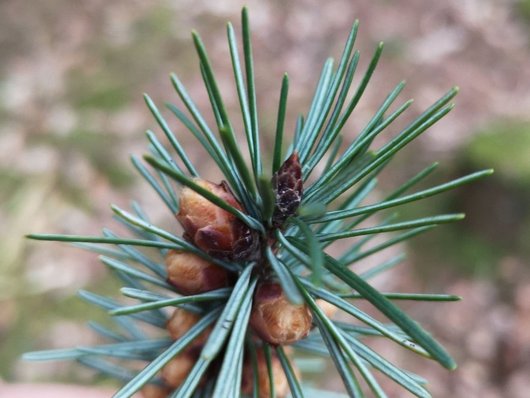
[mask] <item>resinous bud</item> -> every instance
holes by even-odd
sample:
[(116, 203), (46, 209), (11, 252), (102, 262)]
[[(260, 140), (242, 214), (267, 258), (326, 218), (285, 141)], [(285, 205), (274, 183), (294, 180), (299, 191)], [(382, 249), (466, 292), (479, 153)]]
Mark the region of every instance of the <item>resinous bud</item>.
[[(283, 398), (287, 396), (289, 392), (289, 388), (288, 381), (283, 370), (281, 363), (276, 355), (271, 355), (271, 367), (273, 378), (275, 392), (277, 398)], [(258, 376), (259, 398), (270, 398), (270, 381), (266, 358), (262, 350), (258, 350), (256, 355)], [(241, 389), (243, 394), (252, 395), (253, 389), (253, 371), (254, 371), (252, 363), (249, 359), (246, 359), (244, 366), (242, 380), (242, 385)]]
[[(232, 214), (214, 204), (204, 197), (188, 187), (183, 187), (180, 197), (180, 209), (176, 216), (185, 231), (185, 237), (198, 247), (214, 257), (234, 260), (245, 259), (255, 252), (258, 240), (252, 230)], [(218, 184), (196, 178), (194, 182), (218, 197), (239, 211), (243, 211), (242, 207), (236, 199), (225, 182)]]
[(278, 283), (266, 282), (259, 285), (256, 291), (250, 320), (250, 324), (257, 335), (267, 342), (274, 345), (283, 345), (293, 343), (307, 336), (311, 329), (312, 323), (312, 315), (306, 304), (297, 305), (293, 304), (288, 300), (281, 287)]
[(191, 295), (205, 292), (228, 286), (230, 283), (230, 278), (229, 271), (198, 256), (192, 253), (175, 250), (170, 250), (167, 254), (165, 260), (169, 282), (174, 286), (179, 293), (186, 295)]

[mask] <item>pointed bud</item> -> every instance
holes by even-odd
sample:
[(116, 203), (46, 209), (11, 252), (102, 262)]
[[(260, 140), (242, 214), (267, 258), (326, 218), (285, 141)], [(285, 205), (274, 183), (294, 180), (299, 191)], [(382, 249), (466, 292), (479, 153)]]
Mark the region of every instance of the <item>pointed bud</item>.
[(230, 276), (229, 271), (202, 258), (192, 253), (175, 250), (171, 250), (167, 253), (165, 261), (168, 275), (168, 281), (176, 288), (179, 293), (186, 295), (191, 295), (225, 287), (230, 285)]
[(176, 388), (180, 386), (185, 380), (195, 364), (196, 360), (192, 355), (186, 352), (183, 352), (176, 356), (163, 367), (161, 372), (161, 376), (164, 381), (168, 386), (172, 388)]
[[(281, 364), (277, 356), (273, 354), (271, 357), (271, 367), (273, 378), (275, 392), (277, 398), (285, 398), (289, 392), (289, 385)], [(262, 350), (259, 350), (256, 357), (258, 374), (259, 398), (270, 398), (270, 381), (266, 358)], [(241, 390), (243, 394), (252, 395), (253, 389), (253, 370), (252, 362), (247, 359), (243, 370)]]
[[(232, 214), (214, 204), (190, 188), (184, 187), (180, 196), (180, 210), (176, 217), (185, 230), (185, 237), (198, 247), (214, 257), (238, 260), (247, 258), (255, 252), (258, 241), (254, 232)], [(205, 180), (195, 179), (196, 183), (238, 210), (243, 211), (242, 207), (237, 201), (226, 183), (215, 184)]]
[[(177, 340), (190, 330), (201, 318), (200, 316), (182, 308), (176, 308), (171, 317), (166, 323), (166, 327), (172, 339)], [(211, 330), (211, 326), (192, 341), (192, 347), (198, 347), (203, 345), (207, 339)]]
[(283, 164), (273, 176), (272, 181), (276, 202), (276, 206), (274, 211), (272, 220), (275, 227), (279, 227), (284, 223), (286, 219), (295, 214), (302, 200), (303, 189), (302, 170), (298, 155), (295, 151)]
[(170, 390), (165, 387), (159, 386), (155, 384), (147, 384), (142, 388), (141, 392), (141, 396), (144, 398), (166, 398), (169, 396)]
[(307, 336), (310, 331), (312, 323), (312, 315), (306, 304), (296, 305), (289, 302), (282, 289), (278, 283), (265, 282), (258, 286), (255, 296), (250, 320), (250, 324), (257, 335), (267, 342), (274, 345), (281, 345), (293, 343)]

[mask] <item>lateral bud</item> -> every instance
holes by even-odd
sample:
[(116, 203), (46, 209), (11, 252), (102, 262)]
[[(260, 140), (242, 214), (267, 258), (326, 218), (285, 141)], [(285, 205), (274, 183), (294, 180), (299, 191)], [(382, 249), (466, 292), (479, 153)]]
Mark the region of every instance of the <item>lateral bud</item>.
[[(204, 197), (188, 187), (183, 187), (180, 197), (180, 210), (175, 216), (183, 227), (185, 232), (184, 237), (209, 254), (217, 258), (236, 260), (246, 259), (256, 251), (258, 241), (255, 232), (232, 214), (214, 204)], [(230, 190), (227, 183), (216, 184), (197, 178), (195, 183), (207, 190), (238, 210), (244, 211), (242, 207)]]
[[(166, 329), (168, 330), (170, 337), (174, 340), (178, 340), (186, 333), (201, 319), (200, 316), (182, 308), (176, 308), (166, 324)], [(201, 347), (206, 341), (211, 331), (211, 326), (193, 340), (190, 346), (192, 349)]]
[(161, 376), (164, 381), (166, 385), (172, 388), (176, 388), (180, 386), (184, 381), (192, 369), (197, 359), (193, 355), (188, 352), (182, 352), (172, 359), (163, 367), (161, 372)]
[(288, 300), (281, 287), (278, 283), (266, 282), (259, 285), (255, 294), (253, 306), (251, 313), (250, 324), (256, 334), (265, 341), (273, 345), (283, 345), (293, 343), (307, 336), (311, 330), (312, 322), (312, 314), (306, 304), (297, 305), (293, 304)]
[(166, 398), (170, 395), (170, 391), (167, 387), (163, 387), (155, 384), (146, 384), (141, 390), (141, 394), (142, 398)]
[(165, 261), (168, 277), (168, 282), (174, 286), (179, 293), (186, 295), (191, 295), (205, 292), (228, 286), (230, 283), (230, 276), (229, 271), (222, 267), (212, 263), (192, 253), (176, 250), (170, 250), (166, 256)]
[[(258, 398), (268, 398), (271, 396), (269, 375), (266, 358), (262, 350), (257, 350), (256, 356), (259, 393)], [(289, 385), (281, 364), (277, 356), (274, 353), (271, 357), (271, 367), (273, 378), (275, 394), (277, 398), (285, 398), (289, 392)], [(246, 395), (252, 395), (253, 389), (253, 378), (254, 370), (251, 361), (247, 358), (246, 358), (243, 370), (241, 392)], [(296, 369), (294, 373), (298, 373)]]

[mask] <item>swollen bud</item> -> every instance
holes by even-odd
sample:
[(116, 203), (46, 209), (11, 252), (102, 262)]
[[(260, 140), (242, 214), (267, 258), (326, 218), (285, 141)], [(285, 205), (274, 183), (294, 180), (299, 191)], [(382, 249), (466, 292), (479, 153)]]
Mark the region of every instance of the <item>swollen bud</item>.
[[(176, 308), (171, 317), (166, 324), (166, 328), (168, 331), (171, 338), (177, 340), (183, 336), (186, 333), (202, 318), (198, 315), (182, 308)], [(204, 344), (212, 328), (207, 329), (197, 337), (196, 337), (192, 343), (192, 347), (197, 347)]]
[[(271, 359), (271, 367), (273, 378), (275, 392), (277, 398), (282, 398), (286, 397), (289, 391), (289, 385), (281, 364), (277, 356), (272, 354)], [(258, 382), (259, 392), (258, 398), (270, 398), (270, 382), (266, 359), (263, 351), (259, 350), (256, 357), (257, 361)], [(244, 365), (241, 390), (244, 395), (252, 395), (253, 389), (253, 367), (251, 361), (247, 359)]]
[(253, 306), (251, 314), (250, 323), (255, 333), (265, 341), (273, 345), (283, 345), (293, 343), (307, 336), (311, 329), (312, 323), (312, 315), (306, 304), (296, 305), (291, 303), (285, 295), (281, 287), (278, 283), (265, 282), (258, 286), (255, 294)]
[(275, 207), (272, 219), (274, 227), (279, 227), (284, 223), (286, 219), (295, 214), (302, 200), (303, 189), (302, 170), (298, 155), (295, 151), (282, 165), (274, 175), (272, 179), (272, 183), (275, 196)]
[(176, 388), (180, 386), (184, 381), (187, 377), (192, 369), (196, 361), (196, 358), (188, 352), (183, 352), (178, 355), (170, 361), (162, 368), (161, 375), (162, 378), (167, 385), (172, 388)]
[[(185, 237), (198, 247), (214, 257), (234, 260), (245, 259), (255, 252), (258, 241), (254, 232), (232, 214), (214, 204), (207, 199), (188, 187), (184, 187), (180, 196), (180, 209), (176, 216), (185, 231)], [(237, 201), (226, 183), (216, 184), (200, 179), (195, 179), (195, 183), (207, 190), (238, 210), (243, 211), (242, 207)]]
[(230, 283), (230, 276), (227, 270), (204, 259), (192, 253), (175, 250), (171, 250), (167, 253), (165, 261), (168, 275), (168, 281), (176, 288), (179, 293), (186, 295), (191, 295), (205, 292), (228, 286)]

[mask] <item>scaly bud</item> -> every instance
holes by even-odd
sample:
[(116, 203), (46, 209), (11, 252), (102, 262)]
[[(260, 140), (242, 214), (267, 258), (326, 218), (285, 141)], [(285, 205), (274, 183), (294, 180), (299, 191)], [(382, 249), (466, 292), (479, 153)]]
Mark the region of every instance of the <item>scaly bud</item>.
[(141, 394), (143, 398), (167, 398), (169, 395), (170, 391), (165, 387), (160, 386), (153, 384), (147, 384), (141, 389)]
[[(214, 204), (204, 197), (189, 188), (184, 187), (180, 196), (180, 209), (176, 216), (185, 231), (185, 237), (207, 253), (215, 257), (236, 260), (247, 258), (255, 252), (258, 242), (254, 232), (232, 214)], [(226, 183), (216, 184), (200, 179), (194, 179), (196, 183), (238, 210), (243, 211), (242, 207), (237, 201)]]
[(185, 295), (191, 295), (225, 287), (230, 285), (230, 278), (229, 271), (202, 258), (192, 253), (175, 250), (171, 250), (167, 253), (165, 261), (167, 269), (169, 283), (176, 287), (178, 292)]
[(180, 386), (186, 378), (192, 369), (196, 361), (196, 358), (188, 352), (183, 352), (178, 355), (170, 361), (162, 368), (161, 375), (162, 378), (167, 385), (172, 388), (176, 388)]
[[(289, 391), (289, 387), (288, 382), (280, 362), (277, 356), (273, 354), (271, 357), (271, 366), (275, 391), (277, 398), (282, 398), (286, 397)], [(262, 350), (259, 350), (256, 357), (257, 363), (259, 398), (270, 398), (270, 382), (266, 358)], [(242, 390), (242, 394), (251, 395), (253, 391), (253, 367), (250, 360), (246, 359), (243, 370), (241, 391)]]
[(274, 345), (281, 345), (293, 343), (307, 336), (310, 331), (312, 322), (312, 315), (306, 304), (296, 305), (289, 302), (282, 289), (278, 283), (265, 282), (259, 285), (256, 291), (250, 320), (250, 324), (257, 335), (267, 342)]
[[(198, 315), (182, 308), (176, 308), (171, 317), (166, 323), (166, 327), (172, 339), (177, 340), (183, 336), (187, 332), (202, 318)], [(192, 347), (202, 346), (205, 342), (211, 330), (211, 326), (192, 341)]]
[(289, 217), (295, 214), (302, 200), (303, 189), (302, 170), (298, 155), (295, 151), (282, 165), (273, 176), (272, 181), (276, 203), (272, 219), (274, 227), (280, 227), (285, 221)]

